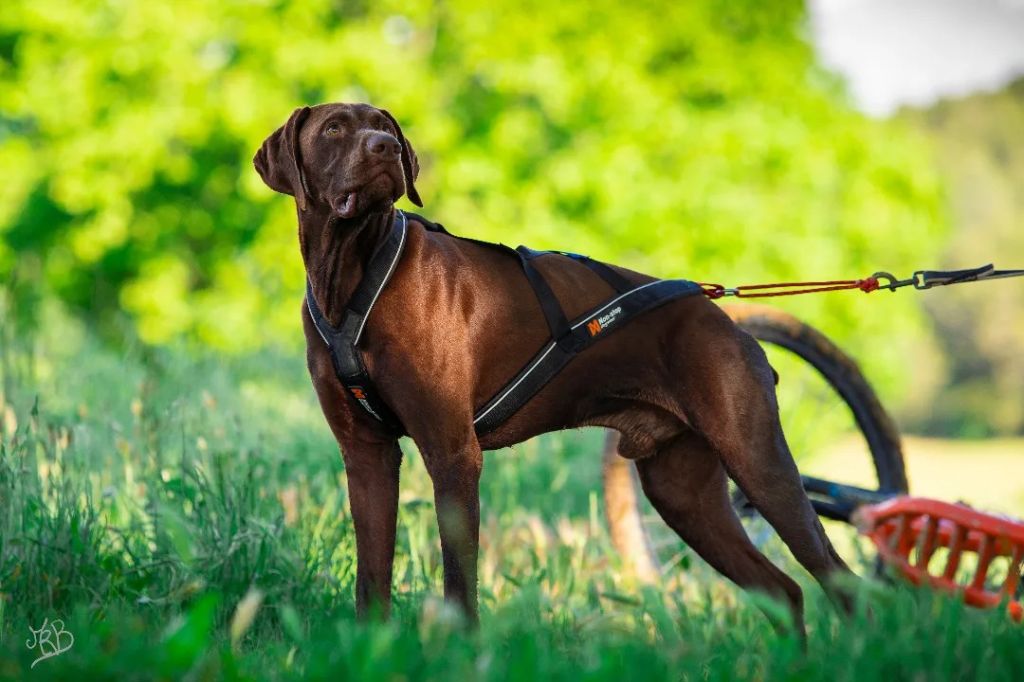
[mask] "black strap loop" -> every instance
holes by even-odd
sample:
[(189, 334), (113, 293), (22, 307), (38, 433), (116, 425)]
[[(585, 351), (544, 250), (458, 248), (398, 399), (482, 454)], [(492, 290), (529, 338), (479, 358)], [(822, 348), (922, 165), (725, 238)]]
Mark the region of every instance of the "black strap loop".
[(570, 326), (567, 318), (553, 291), (543, 276), (530, 261), (546, 253), (530, 249), (524, 246), (518, 246), (516, 251), (520, 258), (524, 272), (535, 294), (547, 322), (552, 337), (559, 346), (567, 352), (571, 351)]
[(915, 289), (928, 289), (933, 287), (977, 280), (994, 271), (994, 264), (987, 264), (976, 268), (948, 271), (915, 271)]
[(574, 259), (583, 264), (600, 277), (618, 293), (623, 293), (635, 287), (630, 281), (607, 264), (593, 259), (587, 256), (570, 252), (558, 251), (551, 252), (556, 253)]

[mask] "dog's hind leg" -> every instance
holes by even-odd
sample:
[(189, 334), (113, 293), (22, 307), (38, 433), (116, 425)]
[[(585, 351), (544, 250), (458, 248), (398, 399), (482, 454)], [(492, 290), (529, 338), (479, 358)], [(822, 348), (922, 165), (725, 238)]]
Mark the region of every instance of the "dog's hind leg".
[(719, 341), (716, 348), (719, 358), (716, 381), (705, 383), (708, 389), (695, 398), (692, 422), (719, 455), (728, 473), (755, 507), (773, 527), (797, 559), (822, 585), (828, 594), (847, 610), (851, 607), (848, 597), (833, 579), (838, 575), (851, 575), (849, 570), (833, 548), (803, 488), (799, 472), (785, 440), (780, 424), (772, 370), (762, 349), (752, 338), (735, 329), (730, 341)]
[(773, 564), (752, 544), (734, 510), (729, 497), (726, 473), (718, 456), (701, 436), (690, 430), (658, 449), (657, 453), (636, 462), (643, 490), (663, 519), (679, 536), (709, 564), (723, 575), (745, 589), (762, 592), (783, 600), (791, 609), (794, 627), (800, 635), (804, 636), (802, 592), (798, 585)]

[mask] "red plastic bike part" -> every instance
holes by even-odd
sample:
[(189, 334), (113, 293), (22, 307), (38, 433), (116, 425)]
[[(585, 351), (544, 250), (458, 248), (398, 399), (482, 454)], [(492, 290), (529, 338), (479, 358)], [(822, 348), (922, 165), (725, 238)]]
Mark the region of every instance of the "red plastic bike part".
[[(857, 508), (852, 520), (861, 532), (872, 540), (884, 562), (898, 570), (914, 584), (928, 584), (935, 588), (953, 593), (961, 593), (966, 603), (975, 607), (992, 608), (1008, 600), (1008, 612), (1014, 620), (1020, 622), (1024, 616), (1024, 611), (1018, 591), (1024, 557), (1024, 522), (1006, 517), (981, 512), (965, 505), (948, 503), (922, 498), (902, 496), (881, 503)], [(1006, 556), (1009, 560), (1006, 578), (994, 586), (987, 578), (994, 559)], [(966, 552), (977, 555), (973, 576), (965, 585), (955, 580)], [(948, 557), (938, 576), (929, 572), (929, 564), (938, 548), (948, 548)]]

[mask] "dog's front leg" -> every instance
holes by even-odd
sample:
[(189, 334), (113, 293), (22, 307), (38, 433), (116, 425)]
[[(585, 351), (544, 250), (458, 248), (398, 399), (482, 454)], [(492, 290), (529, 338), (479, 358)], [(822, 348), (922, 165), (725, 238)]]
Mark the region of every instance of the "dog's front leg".
[(469, 620), (474, 623), (477, 619), (477, 568), (480, 514), (479, 497), (479, 482), (482, 469), (482, 451), (470, 424), (467, 432), (459, 436), (418, 443), (434, 487), (435, 503), (441, 542), (444, 573), (444, 591), (446, 599), (461, 606)]
[(349, 497), (356, 535), (357, 554), (356, 609), (358, 617), (365, 618), (377, 609), (386, 619), (390, 609), (393, 563), (395, 550), (400, 465), (403, 454), (396, 440), (342, 443), (342, 452), (346, 467)]

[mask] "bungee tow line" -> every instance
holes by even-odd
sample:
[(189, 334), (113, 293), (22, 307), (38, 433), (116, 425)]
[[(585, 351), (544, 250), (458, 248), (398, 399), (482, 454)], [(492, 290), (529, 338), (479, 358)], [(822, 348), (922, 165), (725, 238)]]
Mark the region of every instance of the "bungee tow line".
[(739, 298), (762, 298), (858, 289), (866, 293), (885, 289), (894, 292), (899, 288), (911, 286), (918, 290), (926, 290), (934, 287), (962, 283), (1024, 276), (1024, 269), (1006, 270), (995, 270), (993, 263), (975, 268), (945, 271), (929, 270), (917, 270), (910, 278), (900, 279), (888, 272), (880, 271), (866, 278), (858, 279), (791, 282), (748, 285), (728, 288), (720, 284), (700, 282), (703, 293), (712, 300), (731, 296)]

